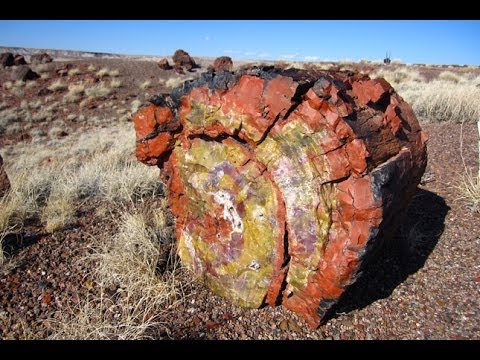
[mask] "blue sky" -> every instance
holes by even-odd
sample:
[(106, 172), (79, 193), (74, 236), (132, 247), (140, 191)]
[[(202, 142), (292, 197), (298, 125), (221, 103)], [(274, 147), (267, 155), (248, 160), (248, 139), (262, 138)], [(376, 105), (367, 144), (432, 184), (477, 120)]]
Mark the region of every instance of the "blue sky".
[(171, 55), (177, 48), (182, 48), (194, 56), (217, 56), (226, 55), (239, 59), (255, 59), (307, 61), (336, 60), (381, 60), (389, 50), (392, 58), (408, 63), (480, 65), (480, 21), (447, 20), (443, 21), (431, 20), (394, 21), (334, 20), (189, 20), (126, 21), (122, 20), (56, 20), (48, 21), (30, 20), (26, 21), (0, 20), (0, 45), (105, 52), (142, 55)]

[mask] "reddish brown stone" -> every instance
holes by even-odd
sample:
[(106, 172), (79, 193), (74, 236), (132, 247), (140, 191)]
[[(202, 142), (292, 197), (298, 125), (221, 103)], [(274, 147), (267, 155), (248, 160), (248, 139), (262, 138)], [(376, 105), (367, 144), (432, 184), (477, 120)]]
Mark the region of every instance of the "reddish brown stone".
[(34, 80), (40, 77), (37, 73), (31, 70), (29, 66), (25, 65), (21, 65), (13, 69), (10, 76), (12, 81), (19, 81)]
[(263, 304), (282, 305), (304, 317), (315, 328), (349, 285), (354, 282), (363, 264), (391, 235), (399, 224), (426, 166), (426, 134), (422, 131), (412, 110), (383, 79), (370, 80), (366, 75), (327, 71), (284, 70), (272, 68), (250, 68), (233, 75), (228, 72), (207, 73), (188, 86), (174, 89), (170, 97), (156, 97), (155, 104), (142, 108), (134, 118), (137, 141), (137, 158), (142, 162), (162, 168), (162, 175), (168, 186), (170, 207), (175, 216), (179, 255), (183, 262), (215, 292), (243, 306), (258, 307)]
[(181, 49), (177, 49), (179, 50), (176, 50), (172, 58), (177, 72), (181, 69), (181, 71), (185, 70), (190, 71), (195, 68), (197, 67), (197, 65), (191, 56), (185, 51)]
[(20, 55), (17, 55), (14, 57), (13, 64), (18, 66), (19, 65), (25, 65), (27, 64), (25, 60), (24, 56)]
[(13, 54), (9, 52), (5, 52), (5, 53), (0, 54), (0, 65), (4, 67), (13, 66), (14, 64), (14, 58)]
[(3, 159), (0, 154), (0, 199), (7, 193), (10, 188), (10, 183), (3, 164)]
[(171, 66), (166, 58), (162, 58), (157, 64), (158, 65), (160, 69), (164, 70), (168, 70), (172, 69), (172, 66)]
[(214, 61), (212, 68), (213, 70), (218, 71), (222, 70), (225, 71), (232, 71), (233, 69), (233, 62), (231, 58), (227, 56), (220, 56), (222, 57), (217, 57)]
[(35, 54), (31, 56), (30, 61), (33, 64), (40, 64), (49, 63), (53, 61), (53, 58), (49, 55), (46, 53), (42, 53), (40, 54)]

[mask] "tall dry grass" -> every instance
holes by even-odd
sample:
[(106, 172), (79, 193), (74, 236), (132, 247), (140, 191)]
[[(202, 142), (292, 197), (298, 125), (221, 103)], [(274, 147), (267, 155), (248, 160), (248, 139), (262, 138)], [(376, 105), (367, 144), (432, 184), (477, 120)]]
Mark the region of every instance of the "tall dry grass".
[(58, 139), (55, 143), (19, 144), (5, 152), (5, 164), (12, 186), (10, 193), (0, 204), (0, 232), (12, 226), (19, 227), (28, 219), (38, 218), (45, 224), (47, 231), (54, 231), (66, 226), (72, 221), (76, 202), (91, 198), (98, 198), (110, 202), (133, 202), (161, 191), (157, 171), (137, 162), (134, 155), (135, 139), (133, 130), (128, 123), (106, 129), (98, 129), (81, 134), (75, 138)]
[(411, 105), (416, 114), (422, 121), (429, 122), (436, 122), (451, 121), (459, 123), (464, 122), (476, 122), (480, 115), (480, 77), (471, 79), (469, 74), (456, 74), (449, 72), (442, 72), (438, 78), (427, 82), (417, 71), (406, 68), (401, 68), (396, 70), (381, 69), (372, 74), (372, 77), (383, 77), (392, 84), (397, 92)]
[[(108, 243), (99, 248), (97, 253), (90, 260), (97, 262), (92, 277), (96, 279), (95, 285), (98, 289), (98, 294), (80, 300), (76, 307), (64, 310), (64, 319), (56, 322), (56, 330), (52, 337), (54, 339), (145, 339), (151, 337), (151, 330), (159, 324), (159, 316), (166, 307), (180, 301), (185, 297), (183, 284), (178, 281), (178, 262), (169, 245), (172, 235), (167, 227), (166, 202), (161, 200), (157, 207), (125, 213), (121, 216), (118, 234)], [(108, 295), (106, 289), (118, 288), (115, 299)], [(159, 273), (159, 265), (168, 262), (167, 270)]]

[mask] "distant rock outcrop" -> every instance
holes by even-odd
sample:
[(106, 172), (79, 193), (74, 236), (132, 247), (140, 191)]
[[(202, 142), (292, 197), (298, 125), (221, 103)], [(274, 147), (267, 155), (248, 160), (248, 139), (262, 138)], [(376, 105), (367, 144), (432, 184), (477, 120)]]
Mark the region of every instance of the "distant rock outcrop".
[(179, 50), (176, 50), (173, 56), (173, 60), (175, 65), (175, 70), (179, 73), (184, 73), (184, 70), (191, 71), (195, 68), (198, 67), (197, 65), (191, 56), (185, 51), (181, 49), (177, 49)]
[(40, 64), (49, 63), (53, 61), (53, 58), (49, 55), (46, 53), (42, 53), (40, 54), (35, 54), (31, 56), (31, 63), (34, 64)]
[(157, 64), (158, 65), (160, 69), (164, 70), (168, 70), (172, 69), (172, 66), (171, 66), (166, 58), (162, 58)]
[(14, 63), (14, 57), (12, 53), (8, 52), (3, 52), (5, 53), (0, 54), (0, 63), (3, 67), (12, 66)]
[(10, 188), (10, 183), (7, 175), (4, 168), (3, 161), (3, 160), (0, 154), (0, 198), (2, 198), (7, 192)]
[(217, 57), (214, 61), (212, 68), (216, 71), (222, 70), (227, 71), (232, 71), (233, 69), (233, 62), (231, 58), (227, 56), (220, 56), (222, 57)]
[(17, 80), (23, 81), (30, 80), (34, 80), (40, 77), (36, 72), (32, 71), (30, 67), (26, 65), (21, 65), (12, 70), (11, 79), (13, 81), (19, 81)]

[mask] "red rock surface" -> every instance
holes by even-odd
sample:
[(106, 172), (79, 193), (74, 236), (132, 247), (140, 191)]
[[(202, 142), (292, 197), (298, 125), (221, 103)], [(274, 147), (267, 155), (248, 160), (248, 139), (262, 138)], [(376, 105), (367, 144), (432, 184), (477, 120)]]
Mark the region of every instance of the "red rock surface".
[(279, 70), (271, 67), (246, 69), (238, 73), (205, 73), (200, 79), (176, 89), (167, 97), (156, 97), (151, 105), (140, 110), (134, 118), (137, 141), (137, 158), (146, 164), (159, 166), (168, 186), (171, 209), (177, 219), (176, 228), (179, 254), (183, 262), (215, 292), (243, 306), (255, 307), (281, 304), (303, 316), (311, 326), (316, 327), (348, 286), (356, 280), (362, 266), (393, 233), (401, 222), (406, 209), (426, 166), (426, 137), (411, 109), (384, 79), (371, 80), (366, 75), (324, 71)]

